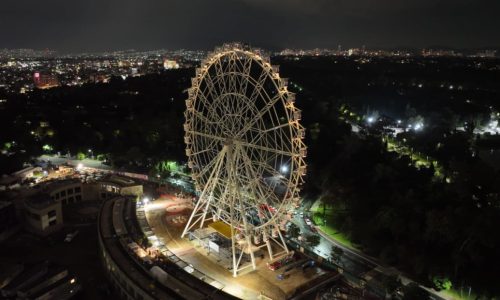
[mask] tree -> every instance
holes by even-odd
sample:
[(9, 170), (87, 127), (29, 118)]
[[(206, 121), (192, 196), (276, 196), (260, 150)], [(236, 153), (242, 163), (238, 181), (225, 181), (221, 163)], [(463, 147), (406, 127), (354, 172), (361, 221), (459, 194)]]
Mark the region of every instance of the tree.
[(320, 242), (320, 237), (317, 235), (308, 235), (306, 238), (306, 243), (312, 248), (316, 247)]
[(344, 250), (341, 248), (337, 246), (333, 245), (331, 248), (331, 252), (330, 256), (334, 259), (332, 260), (338, 263), (340, 260), (343, 254), (344, 254)]
[(404, 295), (403, 300), (425, 300), (429, 299), (429, 296), (427, 292), (414, 283), (410, 283), (403, 288), (403, 291)]
[(449, 290), (452, 286), (452, 285), (451, 281), (447, 278), (439, 276), (434, 276), (432, 280), (435, 288), (439, 291), (442, 290)]
[(85, 154), (82, 152), (78, 152), (76, 156), (78, 160), (82, 160), (85, 159)]
[(293, 238), (297, 238), (300, 234), (300, 229), (296, 224), (292, 223), (291, 222), (287, 232), (290, 237)]
[(382, 281), (382, 283), (386, 291), (386, 295), (387, 294), (392, 296), (402, 285), (401, 281), (400, 280), (397, 275), (392, 275), (388, 276), (385, 276)]

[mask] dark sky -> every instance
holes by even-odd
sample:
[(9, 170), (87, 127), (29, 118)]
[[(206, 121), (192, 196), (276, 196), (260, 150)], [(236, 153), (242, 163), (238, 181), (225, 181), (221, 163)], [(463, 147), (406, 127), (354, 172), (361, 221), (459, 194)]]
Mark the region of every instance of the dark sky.
[(259, 47), (278, 49), (289, 47), (300, 48), (335, 47), (339, 44), (348, 47), (365, 45), (369, 47), (413, 47), (446, 46), (462, 48), (500, 46), (500, 0), (134, 0), (0, 0), (0, 48), (48, 48), (66, 52), (96, 51), (126, 49), (172, 49), (185, 48), (209, 49), (226, 41), (243, 41)]

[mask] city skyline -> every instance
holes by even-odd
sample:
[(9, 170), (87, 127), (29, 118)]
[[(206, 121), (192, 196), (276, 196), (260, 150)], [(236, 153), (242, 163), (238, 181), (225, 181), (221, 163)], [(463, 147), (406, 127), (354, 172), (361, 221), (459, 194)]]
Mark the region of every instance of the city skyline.
[(473, 1), (465, 0), (407, 1), (403, 4), (388, 0), (378, 1), (376, 5), (366, 0), (348, 1), (302, 0), (284, 1), (250, 0), (182, 1), (163, 1), (153, 0), (143, 3), (128, 1), (110, 1), (103, 4), (93, 0), (82, 3), (66, 3), (60, 0), (44, 2), (22, 1), (6, 1), (0, 14), (0, 33), (4, 37), (0, 43), (0, 48), (15, 48), (54, 49), (62, 53), (110, 51), (124, 49), (209, 49), (226, 41), (244, 41), (256, 46), (274, 50), (286, 48), (335, 48), (339, 44), (345, 47), (408, 48), (450, 47), (455, 48), (497, 48), (500, 42), (494, 31), (500, 24), (494, 13), (500, 8), (500, 4), (489, 0)]

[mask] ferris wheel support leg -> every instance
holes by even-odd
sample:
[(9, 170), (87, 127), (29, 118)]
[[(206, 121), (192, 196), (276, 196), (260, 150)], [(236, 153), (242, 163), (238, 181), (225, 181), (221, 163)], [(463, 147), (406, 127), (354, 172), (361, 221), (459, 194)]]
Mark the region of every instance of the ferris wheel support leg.
[(253, 270), (257, 269), (256, 268), (255, 258), (250, 235), (247, 235), (246, 237), (249, 251), (250, 253)]
[(269, 239), (265, 241), (267, 242), (266, 243), (269, 255), (269, 260), (273, 260), (274, 257), (273, 256), (272, 245), (271, 247), (270, 239)]
[(196, 222), (192, 223), (193, 219), (197, 213), (199, 209), (200, 203), (203, 201), (199, 200), (198, 200), (188, 221), (186, 224), (186, 225), (181, 236), (181, 238), (183, 238), (189, 230)]
[[(207, 204), (207, 208), (210, 201), (210, 199), (205, 200), (205, 195), (208, 189), (205, 187), (197, 202), (185, 227), (181, 236), (182, 239), (187, 233), (196, 223), (200, 221), (201, 218), (204, 220), (207, 213), (207, 209), (202, 210), (200, 217), (200, 206), (206, 204)], [(218, 155), (217, 161), (207, 182), (207, 186), (211, 184), (213, 180), (215, 172), (219, 170), (225, 157), (226, 148), (223, 148)], [(199, 216), (194, 222), (193, 220), (195, 216)]]
[(207, 202), (206, 203), (204, 210), (204, 212), (202, 216), (202, 219), (200, 223), (200, 227), (199, 227), (200, 229), (204, 227), (203, 226), (205, 222), (206, 216), (209, 209), (209, 205), (213, 197), (213, 193), (212, 192)]
[(236, 242), (235, 237), (234, 226), (231, 226), (231, 237), (232, 251), (233, 269), (233, 277), (237, 277), (238, 265), (236, 257), (236, 249), (235, 244)]
[(289, 251), (285, 241), (282, 234), (280, 230), (278, 230), (278, 234), (280, 238), (282, 245), (282, 246), (286, 252), (287, 253), (289, 253)]

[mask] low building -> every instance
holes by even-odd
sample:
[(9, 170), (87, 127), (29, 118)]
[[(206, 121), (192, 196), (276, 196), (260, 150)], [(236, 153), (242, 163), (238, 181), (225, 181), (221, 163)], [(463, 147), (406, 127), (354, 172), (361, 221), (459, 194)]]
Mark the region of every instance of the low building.
[(116, 195), (129, 196), (141, 196), (143, 193), (143, 185), (132, 178), (116, 175), (113, 174), (106, 177), (99, 181), (98, 183), (100, 186), (100, 198), (104, 199), (116, 196)]
[(15, 172), (11, 175), (22, 180), (28, 179), (36, 176), (42, 173), (42, 168), (40, 167), (35, 167), (31, 166)]
[(43, 193), (39, 193), (24, 200), (25, 218), (25, 229), (34, 233), (45, 236), (57, 231), (63, 227), (63, 219), (61, 202), (52, 200), (49, 194)]
[(11, 190), (21, 187), (21, 183), (22, 181), (21, 179), (14, 176), (8, 175), (3, 175), (0, 179), (0, 191)]
[(51, 200), (59, 202), (63, 205), (69, 204), (78, 203), (86, 199), (84, 191), (84, 185), (81, 181), (74, 179), (76, 180), (63, 180), (55, 182), (47, 186), (46, 190), (49, 195)]
[(236, 299), (210, 284), (208, 278), (201, 280), (174, 263), (169, 258), (158, 251), (150, 251), (141, 247), (137, 239), (139, 233), (143, 231), (137, 225), (136, 204), (133, 197), (118, 196), (104, 201), (101, 207), (98, 220), (98, 231), (99, 253), (109, 280), (122, 299), (206, 299), (225, 300)]
[(0, 241), (3, 241), (14, 233), (19, 229), (19, 221), (17, 217), (16, 210), (14, 204), (11, 202), (4, 201), (0, 201)]
[(38, 264), (26, 266), (22, 264), (21, 268), (13, 269), (7, 274), (8, 280), (1, 290), (1, 296), (8, 299), (55, 299), (60, 300), (72, 298), (80, 291), (82, 287), (75, 277), (65, 268), (46, 261)]

